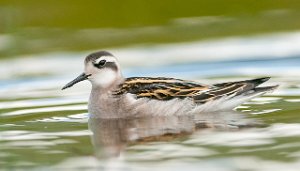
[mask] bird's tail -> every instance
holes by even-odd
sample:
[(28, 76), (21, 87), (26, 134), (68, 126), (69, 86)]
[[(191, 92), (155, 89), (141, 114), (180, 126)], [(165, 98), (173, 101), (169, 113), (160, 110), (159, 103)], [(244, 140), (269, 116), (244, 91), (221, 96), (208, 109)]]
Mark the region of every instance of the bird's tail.
[[(269, 80), (271, 78), (269, 77), (263, 77), (265, 78), (261, 78), (249, 80), (234, 82), (229, 82), (218, 84), (213, 85), (222, 89), (226, 89), (226, 87), (231, 87), (229, 86), (237, 85), (236, 91), (230, 95), (229, 94), (216, 96), (216, 97), (220, 97), (213, 100), (209, 101), (204, 104), (201, 106), (199, 106), (199, 110), (206, 111), (216, 111), (223, 110), (221, 111), (227, 110), (231, 110), (249, 100), (255, 97), (260, 96), (268, 92), (270, 92), (274, 90), (278, 87), (278, 85), (270, 86), (264, 86), (260, 87), (261, 84)], [(220, 91), (216, 91), (209, 94), (216, 93), (220, 93), (222, 92)], [(239, 87), (239, 85), (244, 87), (241, 90)], [(222, 93), (225, 94), (224, 91)]]

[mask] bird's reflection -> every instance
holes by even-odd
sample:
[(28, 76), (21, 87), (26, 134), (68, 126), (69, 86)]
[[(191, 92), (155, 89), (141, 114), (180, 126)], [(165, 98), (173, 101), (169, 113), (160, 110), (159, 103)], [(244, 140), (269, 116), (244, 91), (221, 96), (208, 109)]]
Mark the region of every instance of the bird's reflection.
[(200, 131), (205, 129), (229, 130), (255, 126), (259, 125), (257, 121), (252, 119), (246, 118), (244, 114), (239, 112), (231, 111), (232, 112), (209, 113), (203, 113), (193, 116), (176, 116), (154, 117), (132, 118), (108, 119), (93, 117), (89, 118), (89, 127), (93, 133), (92, 140), (97, 158), (118, 157), (124, 151), (126, 146), (130, 144), (141, 143), (156, 141), (170, 141), (178, 138), (182, 138), (190, 135), (196, 131)]

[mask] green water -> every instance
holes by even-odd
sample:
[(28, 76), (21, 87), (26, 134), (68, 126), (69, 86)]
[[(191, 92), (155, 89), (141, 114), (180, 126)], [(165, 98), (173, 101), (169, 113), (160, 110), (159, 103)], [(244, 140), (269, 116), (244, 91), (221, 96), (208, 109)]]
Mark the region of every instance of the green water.
[[(0, 170), (180, 170), (210, 170), (214, 171), (249, 170), (298, 170), (300, 166), (300, 90), (300, 51), (299, 14), (300, 2), (291, 0), (282, 1), (266, 0), (261, 2), (246, 0), (242, 2), (234, 0), (194, 1), (155, 1), (148, 3), (141, 1), (43, 1), (0, 1)], [(234, 111), (226, 112), (201, 114), (194, 116), (109, 120), (89, 119), (87, 104), (90, 87), (89, 83), (82, 83), (66, 91), (60, 90), (63, 85), (82, 72), (84, 55), (99, 49), (107, 49), (119, 58), (125, 76), (162, 76), (196, 80), (206, 83), (240, 80), (271, 75), (268, 85), (280, 84), (278, 90), (247, 102)]]

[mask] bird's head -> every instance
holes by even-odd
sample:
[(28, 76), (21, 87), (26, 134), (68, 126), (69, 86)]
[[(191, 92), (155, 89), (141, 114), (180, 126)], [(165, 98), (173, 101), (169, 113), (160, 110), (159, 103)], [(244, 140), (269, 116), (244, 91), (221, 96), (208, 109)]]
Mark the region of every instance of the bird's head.
[(106, 51), (101, 51), (90, 54), (86, 57), (84, 63), (84, 73), (83, 73), (73, 80), (64, 86), (62, 89), (65, 89), (71, 87), (77, 83), (85, 80), (89, 80), (92, 84), (93, 87), (106, 88), (110, 86), (114, 83), (120, 79), (122, 79), (122, 75), (120, 69), (120, 67), (116, 58), (110, 53)]

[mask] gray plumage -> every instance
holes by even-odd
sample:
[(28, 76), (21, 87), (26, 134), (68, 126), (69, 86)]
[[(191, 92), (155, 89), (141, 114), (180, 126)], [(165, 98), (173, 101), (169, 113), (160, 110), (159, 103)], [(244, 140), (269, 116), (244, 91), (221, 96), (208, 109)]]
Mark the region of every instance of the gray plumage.
[(191, 115), (204, 112), (231, 110), (237, 106), (252, 98), (273, 90), (278, 86), (261, 87), (257, 87), (261, 84), (269, 80), (269, 77), (259, 78), (257, 79), (208, 85), (201, 84), (196, 82), (172, 78), (156, 77), (158, 78), (143, 77), (123, 78), (118, 61), (111, 53), (104, 51), (100, 51), (88, 55), (85, 60), (85, 72), (62, 88), (68, 88), (81, 81), (88, 80), (92, 83), (92, 88), (89, 101), (89, 113), (96, 117), (109, 118), (137, 117), (146, 116), (169, 116)]

